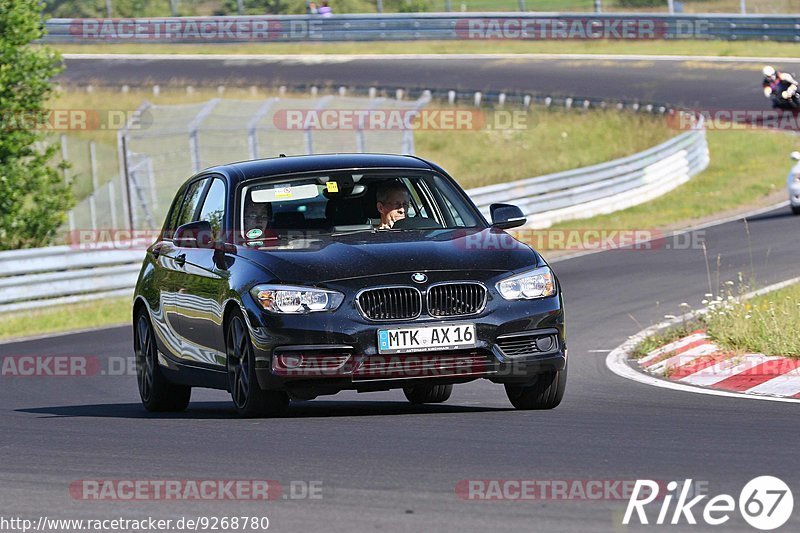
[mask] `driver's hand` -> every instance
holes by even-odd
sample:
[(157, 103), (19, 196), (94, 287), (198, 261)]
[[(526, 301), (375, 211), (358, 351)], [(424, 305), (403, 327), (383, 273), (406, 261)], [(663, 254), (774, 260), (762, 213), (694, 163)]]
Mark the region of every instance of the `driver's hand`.
[(783, 91), (781, 94), (784, 99), (788, 99), (790, 96), (790, 95), (789, 91)]

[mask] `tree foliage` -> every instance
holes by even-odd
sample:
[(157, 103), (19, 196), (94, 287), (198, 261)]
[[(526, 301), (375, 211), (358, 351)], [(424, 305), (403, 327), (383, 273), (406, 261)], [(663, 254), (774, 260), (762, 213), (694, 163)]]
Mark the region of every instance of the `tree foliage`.
[(52, 143), (47, 144), (45, 124), (47, 119), (45, 104), (52, 92), (52, 78), (61, 70), (61, 61), (58, 55), (46, 47), (32, 46), (31, 42), (43, 36), (44, 28), (38, 0), (0, 0), (0, 112), (3, 118), (3, 125), (0, 134), (0, 250), (47, 245), (63, 221), (65, 213), (72, 202), (71, 192), (58, 169), (51, 165), (58, 147)]

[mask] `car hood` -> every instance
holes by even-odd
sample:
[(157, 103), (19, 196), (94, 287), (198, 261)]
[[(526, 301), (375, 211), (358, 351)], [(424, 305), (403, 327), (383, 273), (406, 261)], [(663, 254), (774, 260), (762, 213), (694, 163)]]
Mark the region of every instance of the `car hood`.
[(322, 235), (299, 239), (277, 241), (259, 249), (240, 248), (240, 256), (261, 266), (275, 276), (275, 281), (304, 284), (380, 276), (395, 273), (445, 271), (483, 271), (506, 272), (536, 266), (544, 262), (539, 255), (526, 245), (520, 243), (502, 230), (490, 228), (420, 231), (390, 231), (345, 233), (336, 235)]

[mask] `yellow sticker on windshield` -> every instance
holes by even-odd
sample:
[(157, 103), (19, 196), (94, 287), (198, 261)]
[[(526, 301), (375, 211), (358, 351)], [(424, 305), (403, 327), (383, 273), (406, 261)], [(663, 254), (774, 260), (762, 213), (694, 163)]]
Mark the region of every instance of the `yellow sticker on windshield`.
[(325, 183), (327, 187), (327, 192), (334, 193), (335, 193), (339, 192), (338, 185), (338, 183), (334, 181), (329, 181)]

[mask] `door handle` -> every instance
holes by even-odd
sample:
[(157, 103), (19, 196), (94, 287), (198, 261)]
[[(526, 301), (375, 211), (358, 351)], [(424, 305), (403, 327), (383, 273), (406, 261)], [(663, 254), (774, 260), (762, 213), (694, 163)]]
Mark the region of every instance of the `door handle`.
[(184, 266), (184, 265), (186, 261), (186, 254), (184, 253), (176, 256), (175, 261), (179, 266)]

